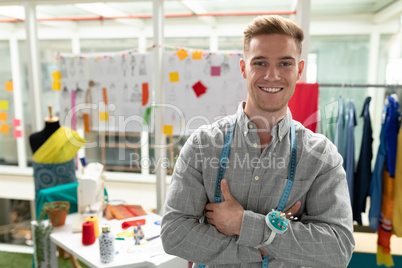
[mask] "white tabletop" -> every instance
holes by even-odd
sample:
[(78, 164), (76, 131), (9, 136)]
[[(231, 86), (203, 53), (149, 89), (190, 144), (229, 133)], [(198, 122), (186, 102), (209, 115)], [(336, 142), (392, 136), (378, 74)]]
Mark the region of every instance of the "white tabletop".
[[(51, 235), (51, 241), (65, 250), (90, 267), (129, 267), (146, 268), (151, 267), (170, 268), (188, 268), (188, 262), (178, 257), (166, 254), (163, 250), (160, 238), (153, 239), (144, 245), (135, 245), (133, 237), (126, 238), (126, 240), (115, 240), (115, 248), (116, 254), (113, 262), (105, 264), (100, 261), (100, 255), (98, 239), (91, 245), (86, 246), (82, 244), (82, 233), (72, 233), (71, 228), (78, 216), (76, 213), (67, 215), (66, 224), (62, 226), (54, 228)], [(161, 216), (154, 214), (122, 220), (114, 220), (108, 221), (102, 218), (99, 224), (99, 228), (102, 224), (107, 223), (111, 225), (111, 233), (116, 234), (125, 231), (121, 226), (122, 222), (140, 219), (146, 219), (146, 224), (142, 228), (146, 238), (156, 236), (160, 234), (160, 224)], [(132, 230), (132, 227), (125, 230)]]

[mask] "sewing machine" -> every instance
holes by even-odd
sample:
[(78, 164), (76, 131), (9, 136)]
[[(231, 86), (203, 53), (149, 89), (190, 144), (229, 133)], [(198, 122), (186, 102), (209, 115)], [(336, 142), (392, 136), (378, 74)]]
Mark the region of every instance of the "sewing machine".
[(73, 232), (82, 232), (82, 224), (88, 216), (97, 216), (99, 220), (102, 218), (105, 205), (104, 198), (104, 186), (103, 165), (99, 163), (89, 163), (83, 168), (82, 173), (78, 181), (79, 181), (77, 192), (78, 214), (77, 220), (73, 227)]

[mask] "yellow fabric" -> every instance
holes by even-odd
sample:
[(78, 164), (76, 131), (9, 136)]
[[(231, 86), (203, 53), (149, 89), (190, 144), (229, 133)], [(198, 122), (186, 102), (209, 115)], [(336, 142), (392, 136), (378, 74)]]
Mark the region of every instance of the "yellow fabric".
[(73, 159), (76, 154), (80, 148), (87, 142), (79, 136), (77, 132), (71, 129), (63, 127), (60, 127), (55, 131), (37, 151), (33, 154), (33, 159), (36, 163), (49, 164), (63, 163)]
[(393, 267), (394, 265), (394, 263), (391, 254), (389, 254), (383, 253), (382, 247), (378, 245), (377, 248), (377, 266), (385, 265), (387, 267)]
[(398, 138), (396, 166), (395, 174), (394, 197), (394, 206), (392, 224), (392, 229), (394, 234), (399, 237), (402, 237), (402, 131), (399, 131)]

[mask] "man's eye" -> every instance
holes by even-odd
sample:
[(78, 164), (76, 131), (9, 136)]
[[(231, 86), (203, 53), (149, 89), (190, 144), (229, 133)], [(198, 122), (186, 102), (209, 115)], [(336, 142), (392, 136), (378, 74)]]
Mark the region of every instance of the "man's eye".
[(292, 65), (288, 62), (282, 62), (281, 65), (284, 66), (289, 66)]
[(266, 64), (263, 62), (255, 62), (254, 65), (262, 66)]

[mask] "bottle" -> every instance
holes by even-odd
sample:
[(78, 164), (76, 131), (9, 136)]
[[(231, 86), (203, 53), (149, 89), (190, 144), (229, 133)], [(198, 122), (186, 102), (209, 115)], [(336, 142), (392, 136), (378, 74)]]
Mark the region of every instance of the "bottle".
[(112, 233), (110, 232), (111, 228), (109, 224), (106, 224), (102, 225), (102, 232), (99, 237), (100, 256), (102, 264), (103, 263), (108, 263), (113, 261), (115, 253), (114, 246), (114, 237)]

